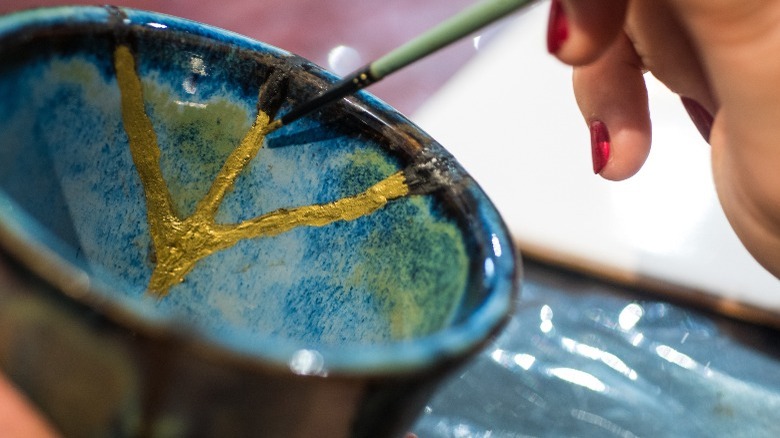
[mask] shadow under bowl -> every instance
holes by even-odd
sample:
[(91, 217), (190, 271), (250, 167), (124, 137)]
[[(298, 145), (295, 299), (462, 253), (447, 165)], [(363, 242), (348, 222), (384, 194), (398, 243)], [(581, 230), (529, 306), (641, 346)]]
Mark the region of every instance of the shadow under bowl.
[(267, 122), (322, 90), (337, 78), (300, 57), (221, 29), (161, 14), (113, 7), (73, 7), (29, 10), (0, 18), (0, 259), (0, 366), (66, 435), (372, 436), (403, 433), (445, 372), (467, 359), (498, 331), (511, 310), (519, 282), (518, 265), (508, 232), (487, 196), (442, 147), (394, 110), (364, 91), (278, 130), (264, 132)]

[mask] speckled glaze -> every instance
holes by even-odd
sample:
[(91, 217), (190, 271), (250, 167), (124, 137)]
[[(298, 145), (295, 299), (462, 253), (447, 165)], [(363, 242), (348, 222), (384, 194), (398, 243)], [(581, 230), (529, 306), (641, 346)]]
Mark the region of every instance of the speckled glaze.
[(129, 146), (113, 55), (118, 44), (130, 46), (143, 89), (143, 105), (160, 145), (159, 166), (176, 212), (182, 217), (191, 215), (231, 153), (251, 126), (259, 107), (258, 93), (273, 72), (283, 71), (288, 79), (279, 114), (317, 92), (335, 78), (299, 57), (226, 31), (160, 14), (118, 8), (79, 7), (34, 10), (0, 17), (0, 366), (67, 436), (394, 436), (405, 431), (442, 375), (478, 350), (501, 326), (510, 310), (519, 280), (515, 254), (503, 223), (486, 196), (443, 148), (386, 105), (363, 93), (269, 134), (264, 141), (279, 148), (262, 148), (243, 170), (214, 216), (219, 224), (233, 225), (270, 212), (332, 202), (357, 194), (397, 171), (405, 172), (410, 193), (360, 217), (319, 226), (301, 226), (276, 235), (247, 239), (204, 258), (161, 299), (146, 292), (156, 259), (147, 218), (147, 201)]

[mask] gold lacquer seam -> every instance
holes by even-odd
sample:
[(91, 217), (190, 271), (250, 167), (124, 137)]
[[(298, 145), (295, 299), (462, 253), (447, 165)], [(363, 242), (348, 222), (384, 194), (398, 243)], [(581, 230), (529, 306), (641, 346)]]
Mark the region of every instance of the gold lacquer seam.
[(160, 165), (161, 154), (156, 134), (144, 107), (143, 87), (136, 70), (134, 57), (129, 47), (121, 45), (115, 49), (114, 61), (121, 98), (122, 118), (132, 158), (142, 184), (146, 203), (148, 224), (155, 255), (155, 263), (148, 287), (149, 292), (161, 297), (165, 296), (172, 287), (182, 282), (188, 273), (193, 270), (198, 261), (218, 251), (229, 248), (242, 240), (277, 235), (302, 226), (323, 226), (338, 221), (351, 221), (376, 211), (392, 200), (409, 195), (409, 189), (402, 171), (396, 172), (360, 193), (327, 203), (279, 209), (237, 224), (218, 224), (215, 220), (219, 207), (227, 193), (232, 190), (238, 177), (262, 147), (265, 135), (277, 127), (278, 122), (271, 121), (268, 115), (259, 110), (251, 128), (226, 160), (211, 185), (207, 193), (196, 205), (195, 210), (189, 217), (181, 218), (174, 209), (170, 192), (165, 182)]

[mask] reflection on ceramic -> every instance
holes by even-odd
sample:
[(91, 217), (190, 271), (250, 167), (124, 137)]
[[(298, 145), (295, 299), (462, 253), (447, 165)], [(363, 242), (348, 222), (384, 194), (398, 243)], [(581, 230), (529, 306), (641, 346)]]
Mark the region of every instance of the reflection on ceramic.
[[(20, 13), (0, 19), (0, 133), (0, 243), (8, 282), (19, 282), (24, 295), (3, 290), (4, 305), (0, 314), (0, 365), (69, 436), (117, 429), (122, 434), (156, 433), (253, 434), (296, 436), (377, 436), (403, 431), (442, 372), (469, 356), (500, 327), (507, 314), (518, 282), (514, 253), (502, 222), (484, 194), (443, 149), (392, 109), (366, 94), (332, 106), (306, 119), (274, 131), (271, 120), (335, 79), (315, 66), (280, 50), (218, 29), (158, 14), (110, 7), (44, 9)], [(68, 409), (87, 410), (96, 403), (101, 406), (94, 418), (68, 414)], [(49, 287), (22, 273), (31, 271)], [(56, 384), (40, 376), (57, 375)]]
[(743, 345), (718, 329), (713, 320), (668, 303), (627, 299), (621, 290), (612, 290), (596, 282), (560, 280), (560, 274), (524, 278), (522, 299), (507, 328), (497, 340), (432, 400), (414, 430), (419, 436), (429, 438), (463, 437), (777, 437), (780, 431), (776, 418), (780, 403), (780, 361)]

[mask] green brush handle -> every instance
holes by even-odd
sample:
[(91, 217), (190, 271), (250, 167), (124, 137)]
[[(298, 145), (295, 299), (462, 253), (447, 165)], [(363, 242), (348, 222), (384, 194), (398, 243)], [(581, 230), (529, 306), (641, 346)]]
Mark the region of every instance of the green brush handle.
[(428, 55), (453, 42), (458, 40), (483, 27), (533, 2), (535, 0), (483, 0), (445, 21), (416, 38), (393, 50), (384, 56), (370, 64), (369, 69), (375, 81), (379, 80), (388, 75)]
[(382, 79), (386, 76), (491, 23), (517, 10), (534, 2), (536, 0), (483, 0), (481, 1), (366, 66), (352, 73), (330, 88), (312, 99), (304, 102), (277, 120), (273, 125), (273, 129), (286, 125), (303, 116), (332, 102), (351, 94)]

